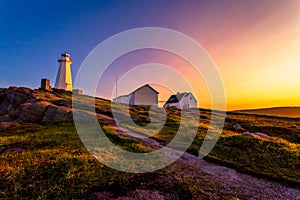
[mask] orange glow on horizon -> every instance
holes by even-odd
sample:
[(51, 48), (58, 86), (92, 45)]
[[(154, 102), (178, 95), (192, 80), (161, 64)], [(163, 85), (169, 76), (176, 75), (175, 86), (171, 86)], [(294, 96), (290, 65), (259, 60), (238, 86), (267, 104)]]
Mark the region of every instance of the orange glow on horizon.
[[(196, 26), (194, 21), (188, 22), (178, 20), (178, 30), (190, 36), (202, 45), (216, 65), (219, 71), (223, 81), (226, 94), (226, 104), (227, 110), (232, 110), (271, 107), (290, 106), (300, 106), (300, 66), (300, 1), (286, 3), (279, 1), (271, 5), (271, 0), (269, 5), (262, 7), (254, 5), (255, 9), (244, 15), (243, 9), (237, 11), (231, 16), (227, 13), (228, 18), (224, 19), (214, 18), (208, 20), (207, 24)], [(198, 106), (204, 108), (211, 108), (210, 92), (203, 78), (193, 68), (190, 63), (179, 57), (167, 55), (166, 57), (160, 60), (151, 62), (162, 63), (173, 68), (181, 74), (190, 84), (193, 88), (196, 94), (194, 94), (198, 101)], [(159, 93), (159, 101), (166, 101), (172, 92), (164, 87), (156, 86)], [(170, 79), (176, 86), (177, 80), (169, 77), (167, 73), (157, 73), (156, 75), (163, 79)], [(129, 82), (130, 87), (126, 88), (123, 92), (126, 95), (141, 85), (132, 86), (133, 81)], [(185, 88), (181, 88), (179, 85), (174, 92), (192, 92)], [(148, 74), (139, 74), (139, 76), (134, 78), (143, 80), (147, 78)], [(184, 32), (189, 26), (193, 26), (192, 32)], [(124, 64), (120, 62), (119, 65)]]

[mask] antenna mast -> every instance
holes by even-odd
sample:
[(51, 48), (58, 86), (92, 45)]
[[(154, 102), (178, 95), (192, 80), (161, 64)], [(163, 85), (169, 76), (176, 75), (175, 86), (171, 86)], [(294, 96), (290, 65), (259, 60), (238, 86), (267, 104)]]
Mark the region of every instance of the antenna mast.
[(116, 90), (116, 99), (118, 97), (118, 93), (117, 95), (118, 91), (117, 89), (118, 85), (118, 74), (116, 74), (116, 80), (115, 78), (116, 84), (115, 82)]

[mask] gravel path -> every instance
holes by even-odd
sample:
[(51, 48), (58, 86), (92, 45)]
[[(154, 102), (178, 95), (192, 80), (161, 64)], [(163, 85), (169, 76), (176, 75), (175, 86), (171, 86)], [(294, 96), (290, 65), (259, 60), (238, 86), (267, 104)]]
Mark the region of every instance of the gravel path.
[[(249, 199), (258, 200), (258, 199), (293, 200), (300, 200), (300, 190), (295, 189), (279, 183), (267, 180), (263, 178), (259, 178), (249, 175), (240, 173), (233, 169), (219, 165), (214, 163), (208, 162), (195, 156), (185, 152), (176, 162), (195, 168), (202, 172), (207, 176), (223, 186), (222, 189), (225, 192), (232, 192), (232, 188), (235, 188), (236, 191), (243, 191), (246, 195), (250, 197)], [(158, 143), (158, 142), (151, 138), (145, 138), (133, 137), (138, 135), (130, 131), (122, 129), (125, 131), (121, 134), (128, 137), (135, 138), (147, 144), (153, 149), (153, 150), (164, 147)], [(175, 153), (168, 155), (167, 153), (166, 156), (171, 156)], [(178, 151), (176, 150), (168, 149), (171, 151)], [(189, 173), (188, 171), (185, 173)]]
[(184, 153), (184, 155), (177, 161), (196, 168), (203, 172), (207, 175), (211, 177), (216, 181), (224, 186), (224, 191), (232, 191), (231, 189), (232, 187), (252, 197), (248, 199), (273, 199), (284, 200), (282, 199), (291, 200), (300, 200), (300, 190), (288, 187), (282, 184), (264, 179), (265, 178), (259, 178), (249, 175), (240, 173), (233, 169), (216, 164), (202, 160), (188, 153)]

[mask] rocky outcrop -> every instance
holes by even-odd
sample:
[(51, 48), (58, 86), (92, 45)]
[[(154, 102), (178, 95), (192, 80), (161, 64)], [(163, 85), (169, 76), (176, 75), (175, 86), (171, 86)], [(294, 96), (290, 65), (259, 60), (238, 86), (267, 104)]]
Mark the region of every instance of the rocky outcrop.
[[(72, 121), (72, 117), (71, 100), (66, 100), (61, 98), (62, 91), (56, 92), (57, 91), (50, 92), (39, 90), (33, 90), (28, 88), (22, 87), (17, 87), (13, 86), (8, 88), (0, 88), (0, 122), (14, 122), (18, 121), (25, 122), (53, 122), (68, 121)], [(5, 123), (1, 125), (0, 129), (5, 129), (9, 124)], [(53, 105), (58, 102), (60, 102), (61, 106)]]
[(270, 137), (270, 136), (264, 133), (256, 132), (251, 132), (242, 127), (240, 124), (234, 124), (229, 122), (225, 122), (225, 127), (228, 127), (233, 130), (244, 135), (254, 137), (258, 139), (269, 139)]
[(233, 130), (240, 133), (246, 132), (247, 130), (243, 128), (240, 124), (234, 124), (229, 122), (225, 122), (225, 126), (228, 127)]
[(9, 102), (5, 100), (5, 101), (2, 102), (0, 106), (0, 115), (1, 115), (7, 114), (13, 111), (14, 109), (14, 107)]
[(257, 132), (251, 133), (253, 132), (245, 131), (247, 132), (243, 132), (243, 135), (251, 136), (259, 139), (265, 138), (263, 139), (269, 139), (270, 137), (270, 136), (264, 133)]
[(25, 103), (21, 104), (19, 108), (14, 112), (10, 115), (14, 118), (20, 119), (20, 120), (28, 122), (38, 122), (42, 120), (45, 113), (49, 105), (52, 105), (48, 102), (44, 101), (38, 101), (40, 102), (29, 103)]
[(63, 106), (60, 107), (55, 105), (49, 105), (42, 118), (41, 121), (46, 122), (53, 122), (68, 121), (73, 121), (72, 108), (67, 107)]
[(17, 109), (18, 109), (20, 105), (28, 101), (29, 100), (33, 101), (34, 99), (34, 95), (35, 91), (31, 89), (23, 87), (18, 87), (12, 86), (7, 89), (3, 89), (3, 87), (0, 91), (0, 116), (3, 115), (11, 113)]
[(5, 88), (0, 88), (0, 123), (4, 122), (0, 125), (0, 129), (4, 130), (16, 122), (62, 122), (73, 121), (73, 112), (80, 113), (78, 120), (83, 121), (89, 121), (93, 119), (101, 119), (104, 123), (111, 124), (115, 124), (114, 120), (110, 117), (105, 114), (109, 113), (111, 115), (109, 110), (96, 107), (97, 114), (90, 111), (90, 105), (91, 101), (84, 102), (78, 101), (74, 101), (79, 109), (72, 110), (72, 106), (71, 93), (61, 90), (53, 89), (53, 91), (37, 90), (33, 90), (28, 88), (20, 87), (11, 87), (7, 89)]

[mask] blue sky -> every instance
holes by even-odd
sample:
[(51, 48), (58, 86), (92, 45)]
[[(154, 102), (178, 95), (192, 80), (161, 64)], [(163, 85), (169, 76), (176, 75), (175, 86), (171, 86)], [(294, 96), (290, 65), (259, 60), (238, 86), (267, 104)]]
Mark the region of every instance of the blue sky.
[[(73, 64), (72, 68), (74, 75), (87, 54), (99, 43), (110, 36), (125, 30), (138, 27), (155, 26), (170, 28), (184, 32), (189, 35), (196, 36), (195, 31), (200, 24), (205, 29), (207, 23), (202, 23), (218, 15), (219, 11), (225, 10), (228, 5), (215, 1), (211, 4), (204, 1), (185, 1), (187, 2), (169, 0), (163, 1), (135, 1), (131, 0), (127, 1), (92, 1), (34, 1), (8, 0), (0, 2), (0, 65), (1, 69), (0, 82), (0, 87), (6, 87), (12, 85), (21, 85), (31, 87), (38, 87), (40, 78), (45, 77), (50, 78), (52, 83), (55, 81), (55, 75), (57, 71), (57, 57), (64, 51), (71, 53)], [(198, 15), (202, 8), (205, 8), (203, 18)], [(194, 22), (193, 26), (189, 26), (190, 22)]]
[[(296, 76), (299, 72), (299, 65), (300, 1), (264, 0), (212, 0), (208, 1), (196, 0), (192, 1), (166, 0), (161, 1), (157, 0), (141, 1), (132, 0), (106, 1), (32, 1), (2, 0), (0, 4), (0, 87), (7, 87), (12, 85), (39, 88), (40, 78), (49, 78), (53, 86), (58, 68), (57, 59), (63, 51), (69, 52), (73, 61), (72, 72), (74, 76), (80, 65), (91, 50), (102, 41), (120, 32), (134, 28), (151, 26), (169, 28), (182, 32), (198, 41), (207, 51), (218, 67), (222, 76), (227, 94), (227, 101), (230, 108), (247, 108), (273, 106), (299, 105), (300, 99), (299, 93), (294, 92), (299, 89), (300, 79)], [(147, 52), (147, 56), (132, 56), (139, 60), (132, 63), (140, 64), (146, 61), (155, 61), (148, 58), (151, 53)], [(182, 64), (173, 59), (163, 64)], [(205, 95), (201, 92), (201, 99), (206, 99)], [(181, 68), (187, 69), (189, 67), (181, 65)], [(110, 74), (113, 81), (115, 74)], [(157, 57), (155, 52), (152, 57)], [(198, 91), (203, 91), (201, 87)]]
[(88, 53), (99, 43), (110, 36), (125, 30), (138, 27), (149, 26), (153, 26), (172, 27), (172, 8), (176, 8), (178, 3), (174, 3), (171, 1), (141, 1), (62, 1), (1, 1), (0, 6), (0, 26), (2, 27), (0, 33), (0, 65), (1, 69), (0, 82), (0, 87), (6, 87), (12, 85), (19, 85), (31, 87), (38, 87), (40, 78), (45, 77), (50, 78), (53, 84), (58, 67), (57, 58), (62, 52), (66, 51), (70, 53), (73, 61), (73, 74), (75, 74), (80, 64)]

